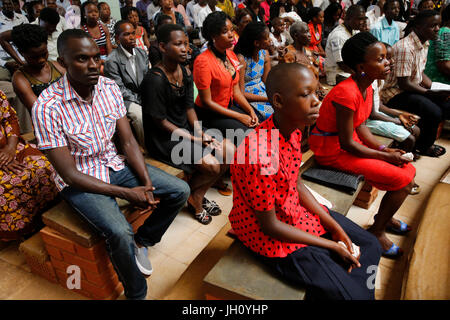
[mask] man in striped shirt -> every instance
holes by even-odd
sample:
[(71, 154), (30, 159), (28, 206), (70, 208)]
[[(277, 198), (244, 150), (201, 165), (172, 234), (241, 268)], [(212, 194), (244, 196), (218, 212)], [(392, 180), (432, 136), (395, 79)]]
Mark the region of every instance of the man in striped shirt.
[[(64, 199), (105, 238), (112, 262), (124, 287), (126, 297), (130, 299), (145, 299), (147, 292), (147, 285), (145, 277), (152, 273), (152, 267), (148, 259), (146, 247), (158, 243), (165, 232), (188, 198), (190, 190), (185, 182), (145, 163), (137, 143), (131, 131), (121, 93), (114, 81), (99, 75), (100, 61), (100, 53), (97, 45), (90, 35), (79, 29), (71, 29), (63, 32), (58, 39), (58, 60), (67, 70), (67, 74), (43, 92), (33, 106), (32, 116), (39, 148), (46, 151), (47, 156), (57, 171), (54, 181)], [(122, 214), (115, 200), (116, 196), (125, 199), (141, 208), (155, 210), (134, 235), (131, 227)], [(125, 157), (118, 154), (112, 138), (116, 131)], [(154, 195), (161, 200), (155, 202)]]

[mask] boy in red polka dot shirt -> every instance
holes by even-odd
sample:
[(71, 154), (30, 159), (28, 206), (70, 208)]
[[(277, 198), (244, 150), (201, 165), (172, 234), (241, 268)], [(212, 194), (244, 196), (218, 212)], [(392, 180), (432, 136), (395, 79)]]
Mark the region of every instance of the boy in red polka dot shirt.
[[(315, 93), (318, 82), (312, 72), (307, 68), (299, 64), (279, 64), (271, 70), (266, 81), (266, 87), (269, 100), (275, 110), (274, 114), (248, 135), (238, 148), (233, 163), (230, 168), (233, 187), (233, 207), (229, 217), (232, 228), (241, 242), (259, 256), (262, 261), (273, 267), (285, 278), (306, 287), (306, 299), (374, 299), (374, 287), (369, 279), (376, 269), (381, 255), (381, 248), (375, 237), (340, 214), (321, 206), (301, 181), (299, 174), (301, 162), (301, 130), (306, 126), (313, 125), (319, 114), (319, 101)], [(359, 254), (353, 249), (352, 242), (361, 248)]]

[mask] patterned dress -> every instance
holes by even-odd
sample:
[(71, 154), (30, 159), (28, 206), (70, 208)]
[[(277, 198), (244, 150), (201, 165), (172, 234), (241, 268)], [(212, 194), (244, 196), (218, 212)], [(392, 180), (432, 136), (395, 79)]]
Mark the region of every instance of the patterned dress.
[[(264, 97), (267, 97), (265, 85), (262, 78), (264, 71), (264, 63), (266, 55), (266, 50), (260, 50), (258, 54), (258, 61), (256, 62), (251, 58), (244, 57), (247, 67), (246, 67), (244, 80), (245, 84), (245, 92)], [(264, 115), (266, 120), (274, 111), (272, 107), (269, 102), (250, 102), (251, 105), (257, 110)]]
[[(18, 239), (25, 234), (33, 232), (36, 226), (39, 215), (49, 202), (53, 200), (57, 194), (56, 188), (50, 177), (54, 173), (54, 169), (44, 155), (36, 149), (34, 145), (28, 144), (20, 137), (16, 149), (16, 160), (26, 165), (25, 169), (19, 173), (16, 173), (4, 168), (0, 168), (0, 239), (5, 241)], [(18, 136), (20, 131), (18, 121), (15, 110), (11, 107), (4, 93), (0, 91), (0, 151), (4, 148), (9, 137)]]

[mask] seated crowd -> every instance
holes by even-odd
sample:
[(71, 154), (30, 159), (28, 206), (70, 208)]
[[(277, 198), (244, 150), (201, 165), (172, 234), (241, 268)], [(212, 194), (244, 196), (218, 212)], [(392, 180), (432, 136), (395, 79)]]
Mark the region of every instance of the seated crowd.
[[(196, 220), (205, 225), (223, 211), (217, 203), (204, 197), (211, 186), (230, 196), (231, 192), (221, 178), (230, 171), (233, 188), (233, 206), (228, 219), (240, 241), (289, 280), (308, 287), (308, 298), (347, 299), (374, 299), (374, 291), (365, 286), (368, 277), (363, 266), (377, 265), (381, 256), (396, 259), (404, 251), (387, 237), (386, 230), (405, 236), (412, 228), (393, 217), (408, 196), (421, 192), (414, 180), (416, 170), (412, 163), (422, 156), (439, 157), (447, 151), (435, 142), (440, 122), (450, 119), (450, 8), (426, 0), (406, 6), (399, 0), (381, 0), (369, 7), (367, 2), (325, 1), (315, 8), (310, 0), (247, 0), (243, 2), (230, 0), (151, 0), (121, 1), (121, 19), (113, 19), (108, 2), (47, 0), (27, 2), (21, 9), (16, 0), (3, 0), (0, 19), (0, 240), (19, 239), (38, 230), (41, 213), (55, 202), (58, 194), (105, 238), (110, 256), (128, 299), (144, 299), (147, 294), (147, 278), (153, 271), (146, 248), (157, 244), (185, 204)], [(319, 204), (298, 177), (303, 152), (310, 147), (318, 164), (340, 171), (363, 175), (368, 183), (385, 192), (373, 225), (365, 231), (343, 216)], [(126, 199), (140, 209), (154, 211), (134, 235), (114, 198)], [(185, 171), (186, 182), (144, 162), (145, 155)], [(381, 145), (373, 134), (394, 139), (394, 146)], [(37, 147), (21, 138), (21, 134), (34, 131)], [(330, 277), (318, 276), (322, 270)], [(412, 159), (403, 156), (411, 151)]]

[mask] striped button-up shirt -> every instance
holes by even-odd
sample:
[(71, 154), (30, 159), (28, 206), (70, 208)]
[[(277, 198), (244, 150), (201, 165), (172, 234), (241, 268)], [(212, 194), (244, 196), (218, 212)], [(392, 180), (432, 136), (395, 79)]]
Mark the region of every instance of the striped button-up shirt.
[[(124, 169), (124, 158), (118, 154), (114, 144), (111, 140), (116, 128), (116, 121), (126, 115), (126, 110), (120, 90), (114, 81), (104, 77), (99, 77), (98, 84), (94, 87), (93, 98), (91, 104), (82, 99), (70, 85), (66, 75), (45, 90), (41, 94), (33, 106), (32, 117), (39, 149), (43, 150), (67, 146), (74, 159), (77, 168), (80, 172), (97, 178), (109, 184), (109, 167), (116, 171)], [(59, 175), (55, 174), (53, 178), (58, 189), (62, 190), (67, 185)]]
[(413, 30), (409, 35), (395, 43), (393, 47), (393, 57), (395, 61), (395, 65), (387, 77), (385, 84), (380, 94), (382, 100), (385, 104), (392, 98), (403, 91), (399, 88), (397, 78), (400, 77), (409, 77), (413, 83), (420, 84), (423, 78), (423, 72), (426, 65), (429, 43), (428, 41), (423, 44)]

